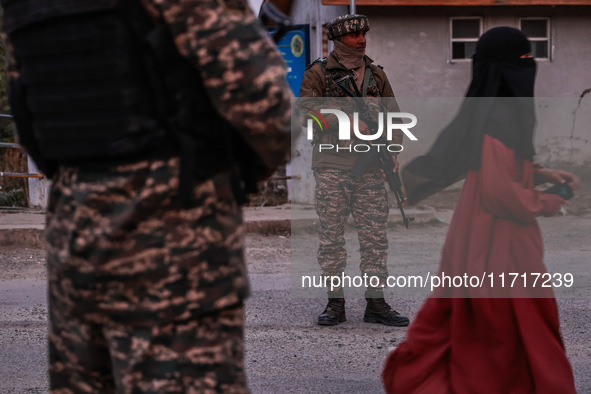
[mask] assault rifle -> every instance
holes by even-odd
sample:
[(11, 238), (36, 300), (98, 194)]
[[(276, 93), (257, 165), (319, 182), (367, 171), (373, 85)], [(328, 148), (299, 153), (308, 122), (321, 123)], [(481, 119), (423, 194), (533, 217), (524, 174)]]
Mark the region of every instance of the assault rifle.
[[(414, 221), (414, 217), (406, 217), (403, 207), (406, 205), (407, 200), (402, 191), (402, 184), (398, 173), (394, 171), (395, 165), (390, 154), (385, 148), (381, 149), (372, 149), (359, 157), (351, 171), (351, 175), (355, 177), (361, 177), (364, 173), (367, 166), (377, 158), (378, 158), (390, 189), (394, 194), (401, 214), (403, 222), (407, 230), (410, 222)], [(338, 86), (349, 96), (355, 98), (356, 103), (359, 110), (359, 118), (367, 125), (370, 130), (375, 130), (377, 126), (376, 122), (371, 118), (367, 104), (365, 103), (352, 75), (347, 75), (335, 81)], [(354, 87), (355, 93), (349, 88), (350, 84)]]

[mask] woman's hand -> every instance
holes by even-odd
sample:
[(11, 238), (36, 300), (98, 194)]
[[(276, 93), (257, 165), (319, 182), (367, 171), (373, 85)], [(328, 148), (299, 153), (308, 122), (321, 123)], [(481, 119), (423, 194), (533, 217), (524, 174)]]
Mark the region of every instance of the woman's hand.
[(546, 217), (550, 217), (555, 215), (559, 212), (561, 207), (565, 204), (568, 204), (568, 202), (559, 196), (551, 194), (548, 194), (545, 198), (545, 209), (541, 214)]
[(542, 182), (547, 182), (551, 183), (556, 184), (568, 183), (573, 190), (580, 188), (580, 184), (579, 180), (577, 176), (569, 172), (561, 170), (557, 170), (542, 168), (536, 171), (537, 175)]

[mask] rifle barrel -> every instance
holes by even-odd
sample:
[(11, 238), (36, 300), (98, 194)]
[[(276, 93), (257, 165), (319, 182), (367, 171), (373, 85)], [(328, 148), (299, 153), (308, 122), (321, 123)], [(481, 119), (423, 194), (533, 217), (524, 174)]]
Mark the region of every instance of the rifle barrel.
[[(399, 174), (393, 172), (395, 166), (391, 157), (383, 150), (378, 150), (381, 167), (386, 175), (386, 179), (390, 189), (394, 192), (397, 203), (402, 216), (402, 220), (407, 230), (410, 222), (414, 221), (413, 217), (407, 218), (403, 209), (406, 199), (402, 191), (402, 184), (398, 175)], [(351, 91), (348, 86), (345, 86), (344, 82), (353, 79), (352, 75), (348, 76), (345, 76), (335, 81), (338, 86), (349, 96), (355, 98), (359, 108), (360, 108), (360, 117), (369, 127), (369, 111), (367, 105), (363, 102), (361, 94), (354, 80), (352, 84), (355, 90), (356, 94)]]

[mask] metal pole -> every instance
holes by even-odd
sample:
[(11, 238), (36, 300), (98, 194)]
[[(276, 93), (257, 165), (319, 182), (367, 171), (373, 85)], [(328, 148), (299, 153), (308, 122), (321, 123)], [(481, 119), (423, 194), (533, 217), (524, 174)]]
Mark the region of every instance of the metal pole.
[(293, 175), (291, 176), (281, 176), (271, 177), (266, 180), (267, 181), (272, 181), (289, 180), (293, 179), (297, 180), (300, 180), (302, 176), (298, 175)]
[(322, 58), (324, 54), (323, 51), (323, 26), (321, 18), (321, 1), (319, 0), (317, 1), (316, 18), (316, 54), (317, 54), (316, 58)]
[(20, 145), (15, 143), (6, 143), (0, 142), (0, 147), (15, 148), (20, 148)]
[[(44, 176), (43, 174), (37, 173), (18, 173), (6, 172), (0, 171), (0, 178), (4, 177), (13, 178), (43, 178)], [(21, 149), (20, 145), (16, 143), (8, 143), (0, 142), (0, 148), (16, 148)], [(0, 117), (5, 116), (7, 115), (0, 114)]]
[(0, 173), (0, 177), (19, 178), (42, 178), (45, 176), (42, 174), (22, 173), (1, 172)]
[(355, 14), (356, 12), (356, 0), (350, 0), (350, 14)]

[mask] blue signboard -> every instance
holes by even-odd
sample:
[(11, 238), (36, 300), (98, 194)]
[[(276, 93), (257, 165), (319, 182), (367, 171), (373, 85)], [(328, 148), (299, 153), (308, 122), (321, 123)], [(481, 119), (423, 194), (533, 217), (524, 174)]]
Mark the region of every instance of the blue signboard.
[(277, 47), (287, 65), (288, 69), (287, 80), (295, 96), (299, 96), (300, 87), (305, 69), (310, 61), (309, 36), (309, 24), (303, 25), (296, 25), (289, 27), (287, 31), (277, 44)]

